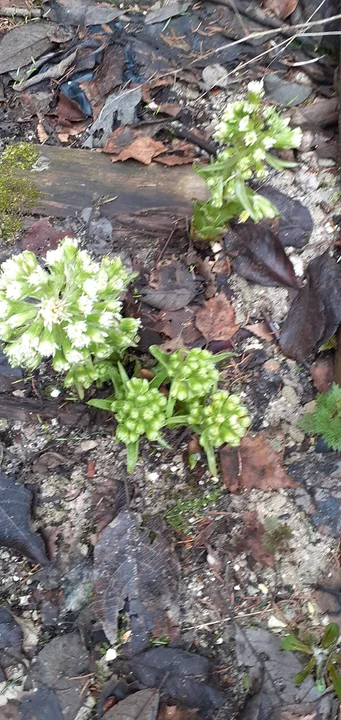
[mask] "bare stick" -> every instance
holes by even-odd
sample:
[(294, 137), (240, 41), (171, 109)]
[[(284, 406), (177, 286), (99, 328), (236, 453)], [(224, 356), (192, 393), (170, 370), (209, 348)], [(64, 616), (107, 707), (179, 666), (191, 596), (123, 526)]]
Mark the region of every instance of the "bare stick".
[(11, 17), (9, 18), (21, 17), (27, 18), (33, 17), (35, 18), (42, 17), (43, 14), (41, 9), (37, 8), (31, 8), (33, 9), (25, 8), (20, 8), (11, 7), (7, 8), (0, 8), (0, 17)]

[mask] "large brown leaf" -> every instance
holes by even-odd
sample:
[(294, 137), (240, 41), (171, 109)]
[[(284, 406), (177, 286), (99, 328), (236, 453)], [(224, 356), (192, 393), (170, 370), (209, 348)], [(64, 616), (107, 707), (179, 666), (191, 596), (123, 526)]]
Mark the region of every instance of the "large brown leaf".
[(294, 268), (291, 262), (284, 252), (282, 245), (277, 235), (265, 226), (249, 221), (245, 223), (238, 224), (228, 231), (224, 239), (225, 249), (232, 262), (233, 270), (250, 281), (266, 286), (282, 286), (296, 288), (300, 287), (300, 282), (295, 275)]
[(306, 272), (307, 281), (305, 286), (300, 290), (293, 302), (283, 325), (280, 338), (280, 345), (283, 352), (286, 356), (294, 359), (298, 362), (304, 361), (322, 344), (336, 332), (338, 326), (341, 322), (341, 267), (327, 251), (310, 262)]
[[(179, 567), (175, 553), (167, 538), (161, 532), (157, 532), (153, 542), (147, 529), (141, 529), (138, 516), (129, 510), (124, 508), (117, 516), (103, 531), (94, 551), (94, 580), (95, 610), (110, 643), (115, 646), (117, 638), (119, 613), (123, 611), (130, 617), (131, 643), (135, 653), (148, 645), (151, 631), (157, 636), (170, 634), (170, 627), (176, 623)], [(168, 611), (173, 619), (171, 623)]]
[(220, 450), (220, 459), (224, 484), (231, 493), (256, 488), (264, 491), (275, 490), (285, 487), (296, 487), (295, 483), (287, 474), (280, 464), (280, 458), (263, 435), (259, 433), (255, 437), (247, 436), (243, 438), (239, 448), (232, 448), (226, 445)]
[(222, 340), (226, 341), (230, 340), (239, 328), (235, 321), (235, 315), (233, 306), (226, 297), (224, 293), (223, 292), (206, 301), (201, 309), (197, 312), (195, 320), (196, 326), (208, 343), (213, 341)]

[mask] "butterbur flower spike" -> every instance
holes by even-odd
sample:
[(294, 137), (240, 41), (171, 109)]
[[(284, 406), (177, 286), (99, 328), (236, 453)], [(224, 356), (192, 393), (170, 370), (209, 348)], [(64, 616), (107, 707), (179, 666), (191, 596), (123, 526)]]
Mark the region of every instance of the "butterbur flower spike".
[(80, 396), (94, 381), (103, 382), (110, 377), (110, 364), (118, 359), (129, 346), (134, 345), (139, 325), (139, 320), (122, 317), (121, 293), (135, 275), (128, 274), (119, 258), (103, 258), (101, 263), (95, 262), (87, 252), (79, 249), (77, 239), (65, 237), (56, 250), (47, 251), (44, 268), (40, 266), (34, 253), (26, 251), (2, 263), (0, 275), (0, 337), (4, 344), (3, 350), (12, 366), (21, 366), (31, 370), (38, 367), (43, 358), (51, 358), (53, 367), (58, 372), (66, 372), (65, 386), (76, 386)]

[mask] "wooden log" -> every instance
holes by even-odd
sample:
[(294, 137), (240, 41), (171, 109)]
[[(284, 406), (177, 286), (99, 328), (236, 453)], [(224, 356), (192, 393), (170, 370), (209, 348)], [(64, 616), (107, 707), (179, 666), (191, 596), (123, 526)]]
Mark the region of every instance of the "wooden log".
[(89, 423), (89, 409), (85, 404), (79, 403), (68, 403), (62, 406), (56, 402), (48, 401), (41, 402), (31, 398), (25, 398), (1, 394), (0, 403), (0, 418), (4, 418), (28, 423), (46, 421), (57, 418), (61, 425), (83, 427), (87, 427)]
[(167, 214), (175, 218), (190, 217), (192, 212), (192, 202), (194, 198), (202, 200), (207, 198), (205, 183), (190, 166), (178, 166), (169, 168), (156, 163), (146, 166), (132, 161), (112, 163), (108, 154), (69, 148), (46, 146), (39, 146), (41, 170), (29, 173), (38, 187), (44, 194), (36, 210), (42, 214), (63, 217), (67, 217), (81, 211), (101, 199), (112, 198), (111, 202), (106, 202), (103, 207), (106, 215), (112, 219), (121, 216), (126, 218), (147, 214)]

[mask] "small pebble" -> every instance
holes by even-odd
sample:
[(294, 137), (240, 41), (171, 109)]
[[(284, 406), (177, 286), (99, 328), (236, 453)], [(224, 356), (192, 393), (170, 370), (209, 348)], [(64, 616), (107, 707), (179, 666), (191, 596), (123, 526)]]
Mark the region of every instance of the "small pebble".
[(272, 359), (270, 359), (266, 361), (263, 366), (264, 370), (275, 372), (279, 370), (280, 368), (280, 364), (279, 362)]

